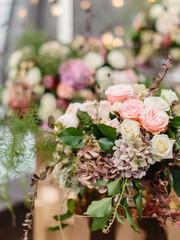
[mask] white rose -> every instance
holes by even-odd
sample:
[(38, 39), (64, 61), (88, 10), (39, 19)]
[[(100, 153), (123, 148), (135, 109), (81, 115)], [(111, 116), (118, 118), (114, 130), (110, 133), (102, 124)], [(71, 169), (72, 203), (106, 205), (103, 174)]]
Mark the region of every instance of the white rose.
[(164, 11), (164, 7), (160, 4), (157, 3), (157, 4), (152, 5), (149, 11), (149, 14), (152, 18), (157, 19), (161, 17), (163, 15)]
[(116, 128), (116, 132), (119, 133), (120, 133), (121, 126), (120, 123), (117, 118), (113, 119), (114, 120), (109, 120), (106, 118), (104, 119), (102, 119), (101, 122), (102, 123), (108, 126), (110, 126), (114, 128)]
[(118, 50), (110, 50), (112, 51), (108, 54), (107, 59), (108, 62), (113, 68), (118, 69), (122, 69), (126, 67), (127, 63), (126, 57)]
[(69, 52), (69, 48), (60, 44), (58, 41), (50, 41), (45, 43), (40, 47), (39, 52), (42, 55), (48, 55), (50, 57), (59, 57), (63, 56), (63, 57)]
[[(178, 61), (180, 60), (180, 51), (179, 47), (173, 47), (175, 48), (171, 48), (169, 51), (169, 53), (173, 60)], [(180, 80), (179, 81), (180, 83)]]
[(97, 118), (98, 112), (97, 105), (97, 101), (85, 101), (87, 102), (83, 103), (83, 107), (85, 107), (85, 110), (89, 115), (91, 119), (96, 120)]
[(12, 68), (9, 72), (8, 76), (10, 80), (11, 79), (13, 80), (17, 77), (18, 73), (18, 70), (16, 68)]
[(109, 102), (105, 100), (104, 101), (100, 101), (100, 103), (98, 109), (98, 117), (103, 119), (104, 118), (109, 118), (109, 115), (111, 111), (111, 106), (110, 102)]
[(172, 13), (166, 12), (165, 12), (162, 17), (157, 20), (156, 24), (156, 28), (159, 33), (164, 34), (168, 34), (175, 29), (175, 25), (176, 27), (179, 23), (179, 19), (177, 15), (173, 15)]
[(34, 67), (28, 71), (26, 76), (27, 82), (31, 85), (35, 85), (40, 83), (42, 78), (41, 72), (39, 68), (35, 67)]
[(22, 50), (18, 50), (14, 52), (10, 55), (10, 56), (8, 64), (9, 68), (17, 68), (18, 65), (20, 60), (21, 60), (21, 59), (23, 55), (23, 51)]
[(129, 140), (134, 140), (138, 135), (139, 137), (140, 131), (139, 122), (133, 120), (127, 119), (126, 119), (122, 122), (121, 127), (121, 133), (123, 137)]
[(84, 105), (80, 103), (71, 103), (68, 107), (65, 113), (68, 114), (72, 114), (76, 115), (76, 114), (79, 108), (81, 111), (85, 111), (86, 109)]
[(77, 128), (79, 124), (79, 120), (76, 115), (72, 113), (73, 114), (65, 114), (61, 116), (57, 119), (56, 124), (60, 123), (66, 128), (72, 127)]
[(119, 112), (120, 109), (122, 105), (123, 104), (119, 102), (115, 102), (111, 107), (113, 112), (115, 112), (115, 113)]
[(84, 58), (84, 61), (87, 66), (92, 69), (96, 69), (103, 65), (104, 64), (104, 60), (103, 56), (98, 53), (94, 52), (90, 52), (86, 54)]
[(162, 89), (161, 92), (161, 98), (162, 98), (170, 105), (171, 105), (173, 101), (178, 101), (178, 98), (175, 92), (174, 92), (170, 89)]
[(169, 104), (164, 100), (160, 97), (149, 97), (145, 98), (144, 102), (144, 106), (147, 107), (156, 107), (164, 111), (169, 111), (170, 109)]
[(170, 140), (168, 136), (169, 135), (161, 134), (156, 134), (151, 141), (152, 143), (152, 149), (154, 154), (163, 159), (169, 159), (173, 158), (172, 154), (173, 150), (173, 145), (175, 141), (176, 140)]
[(35, 85), (33, 88), (33, 93), (34, 93), (38, 95), (43, 95), (45, 91), (45, 87), (42, 85)]
[(106, 89), (112, 85), (112, 73), (113, 73), (111, 69), (109, 67), (105, 66), (106, 67), (99, 68), (96, 73), (96, 79), (102, 91), (106, 90)]
[(40, 103), (41, 107), (43, 107), (47, 109), (48, 112), (48, 108), (50, 110), (52, 110), (56, 109), (56, 99), (54, 95), (50, 93), (45, 93), (42, 97)]

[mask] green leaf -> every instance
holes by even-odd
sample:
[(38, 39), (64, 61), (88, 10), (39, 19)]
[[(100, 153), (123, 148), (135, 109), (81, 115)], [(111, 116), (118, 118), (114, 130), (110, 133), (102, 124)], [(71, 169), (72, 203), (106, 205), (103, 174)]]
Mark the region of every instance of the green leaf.
[(142, 192), (146, 189), (141, 185), (140, 184), (140, 180), (136, 179), (134, 179), (133, 182), (135, 187), (136, 187), (139, 192)]
[(87, 128), (88, 128), (92, 125), (92, 121), (90, 117), (87, 112), (81, 111), (79, 108), (76, 114), (79, 119), (84, 127)]
[(107, 185), (108, 189), (108, 194), (109, 196), (118, 195), (121, 191), (122, 188), (120, 180), (119, 179), (114, 181), (113, 181)]
[(170, 119), (170, 121), (171, 125), (177, 128), (179, 128), (180, 126), (180, 116), (177, 116), (172, 119)]
[(60, 230), (59, 225), (58, 225), (54, 227), (49, 227), (49, 230), (52, 231), (56, 231)]
[(142, 193), (137, 193), (133, 198), (134, 202), (136, 206), (138, 216), (141, 221), (142, 217)]
[(98, 217), (103, 217), (107, 215), (111, 212), (112, 208), (112, 199), (110, 198), (104, 198), (98, 201), (93, 201), (89, 207), (88, 206), (87, 212), (84, 213), (84, 214), (95, 217), (100, 218)]
[(105, 136), (109, 139), (114, 140), (116, 139), (116, 128), (114, 128), (110, 126), (108, 126), (104, 124), (99, 124), (98, 127), (104, 136)]
[(176, 166), (174, 168), (173, 166), (170, 170), (171, 174), (172, 174), (173, 182), (173, 188), (178, 197), (180, 197), (180, 167)]
[(126, 223), (121, 219), (121, 218), (118, 213), (117, 211), (116, 216), (116, 218), (119, 223), (124, 224)]
[(67, 212), (65, 214), (59, 215), (61, 216), (55, 215), (53, 218), (54, 220), (59, 221), (60, 219), (61, 222), (66, 220), (72, 217), (73, 216), (73, 212), (72, 214), (68, 209)]
[(99, 144), (102, 150), (106, 152), (113, 152), (113, 148), (114, 144), (113, 141), (110, 140), (106, 138), (100, 138), (99, 140)]
[(81, 132), (77, 129), (72, 127), (68, 128), (67, 128), (62, 131), (58, 136), (60, 139), (61, 140), (65, 143), (71, 147), (76, 148), (79, 146), (81, 147), (81, 143), (83, 139), (82, 136)]
[(125, 216), (128, 221), (133, 229), (135, 231), (140, 233), (140, 231), (132, 219), (132, 217), (129, 210), (129, 206), (128, 206), (126, 197), (124, 197), (121, 201), (121, 205), (124, 206), (125, 212)]
[(102, 187), (107, 185), (107, 182), (102, 179), (98, 179), (96, 183), (94, 182), (91, 183), (91, 185), (96, 186), (102, 186)]
[(96, 138), (98, 140), (103, 137), (103, 135), (100, 130), (96, 127), (92, 127), (91, 130), (92, 128), (92, 132), (93, 134)]
[(40, 180), (42, 180), (43, 181), (46, 177), (46, 172), (42, 172), (40, 175)]
[(91, 231), (96, 231), (100, 229), (104, 229), (104, 228), (106, 225), (108, 221), (111, 217), (112, 216), (112, 212), (110, 213), (107, 215), (106, 215), (103, 217), (98, 218), (94, 217), (93, 222), (91, 226)]
[(68, 199), (67, 206), (68, 206), (68, 210), (72, 213), (74, 213), (75, 209), (76, 202), (75, 199)]

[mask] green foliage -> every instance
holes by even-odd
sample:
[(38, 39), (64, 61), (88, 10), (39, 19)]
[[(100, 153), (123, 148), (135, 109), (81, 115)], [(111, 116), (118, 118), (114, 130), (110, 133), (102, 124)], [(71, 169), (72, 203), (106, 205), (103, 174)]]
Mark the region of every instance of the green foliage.
[(172, 126), (176, 128), (180, 128), (180, 116), (177, 116), (172, 119), (170, 119), (170, 122)]
[(98, 127), (104, 136), (108, 138), (108, 139), (115, 140), (116, 136), (116, 128), (114, 128), (110, 126), (108, 126), (104, 124), (99, 124)]
[(84, 128), (88, 128), (92, 125), (92, 121), (87, 112), (82, 111), (79, 109), (78, 108), (77, 114), (76, 114)]
[(59, 135), (58, 134), (59, 139), (65, 143), (69, 146), (73, 148), (78, 149), (82, 148), (84, 146), (82, 134), (79, 130), (73, 127), (72, 127), (64, 129)]
[(107, 182), (102, 179), (98, 179), (96, 183), (94, 182), (91, 183), (91, 185), (96, 186), (101, 186), (102, 187), (107, 185)]
[(173, 166), (170, 170), (171, 174), (172, 174), (173, 182), (173, 186), (174, 190), (178, 197), (180, 197), (180, 167), (176, 166), (174, 168)]
[(111, 196), (120, 194), (120, 193), (122, 189), (121, 183), (119, 179), (118, 179), (114, 181), (113, 181), (107, 185), (108, 189), (108, 195)]
[(136, 206), (137, 212), (139, 219), (142, 219), (142, 193), (137, 193), (133, 198), (134, 202)]
[(94, 217), (93, 222), (91, 227), (91, 231), (95, 231), (99, 229), (104, 229), (104, 228), (106, 225), (108, 221), (111, 217), (112, 213), (110, 211), (110, 213), (106, 215), (103, 217)]
[(67, 205), (68, 207), (69, 212), (73, 214), (75, 210), (75, 207), (76, 203), (75, 199), (68, 199)]
[(118, 213), (117, 211), (116, 216), (116, 218), (119, 223), (124, 224), (126, 223), (121, 219), (121, 218)]
[(109, 214), (112, 210), (112, 199), (110, 198), (104, 198), (98, 201), (93, 201), (84, 214), (98, 218), (101, 218)]
[(113, 152), (113, 148), (114, 144), (112, 140), (110, 140), (107, 138), (100, 138), (99, 140), (99, 144), (102, 150), (106, 152), (110, 152), (109, 153)]

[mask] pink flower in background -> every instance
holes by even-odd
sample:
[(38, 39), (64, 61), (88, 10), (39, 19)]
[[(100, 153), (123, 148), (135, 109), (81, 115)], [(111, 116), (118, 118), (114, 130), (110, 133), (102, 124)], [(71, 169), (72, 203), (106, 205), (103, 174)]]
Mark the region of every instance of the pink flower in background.
[(61, 110), (61, 111), (65, 111), (68, 106), (68, 102), (66, 100), (58, 98), (57, 100), (56, 98), (56, 104), (57, 108)]
[(74, 94), (74, 89), (70, 86), (69, 86), (64, 83), (59, 83), (56, 89), (56, 93), (59, 98), (68, 99), (72, 99)]
[(140, 121), (142, 125), (143, 128), (147, 131), (151, 132), (152, 134), (156, 134), (165, 132), (168, 128), (169, 118), (168, 114), (162, 110), (158, 109), (160, 108), (150, 107), (146, 107), (148, 108), (144, 108), (140, 115)]
[(138, 82), (138, 78), (134, 71), (130, 69), (125, 69), (127, 70), (118, 71), (114, 71), (113, 76), (113, 83), (114, 85), (123, 84), (131, 84), (136, 83)]
[(135, 94), (134, 96), (134, 90), (130, 85), (120, 84), (118, 85), (109, 87), (105, 93), (107, 94), (108, 100), (111, 104), (114, 104), (116, 102), (120, 102), (122, 103), (126, 100), (134, 98)]
[(93, 76), (88, 66), (80, 59), (72, 59), (67, 62), (62, 64), (59, 71), (60, 75), (60, 79), (62, 83), (67, 85), (75, 89), (75, 90), (79, 90), (85, 88), (89, 85), (90, 80)]
[(125, 101), (122, 105), (119, 111), (120, 115), (123, 120), (126, 119), (131, 119), (137, 121), (139, 120), (139, 115), (140, 115), (142, 111), (144, 106), (143, 102), (137, 99), (132, 99)]

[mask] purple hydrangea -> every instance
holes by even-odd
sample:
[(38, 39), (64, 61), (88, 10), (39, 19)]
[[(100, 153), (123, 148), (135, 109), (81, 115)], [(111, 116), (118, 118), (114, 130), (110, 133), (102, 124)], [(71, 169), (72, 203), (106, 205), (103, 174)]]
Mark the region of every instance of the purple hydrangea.
[(93, 76), (92, 72), (91, 71), (87, 65), (80, 59), (72, 59), (61, 65), (59, 73), (60, 73), (61, 82), (62, 82), (67, 85), (72, 87), (76, 90), (79, 90), (84, 88), (88, 86), (90, 82), (90, 80)]

